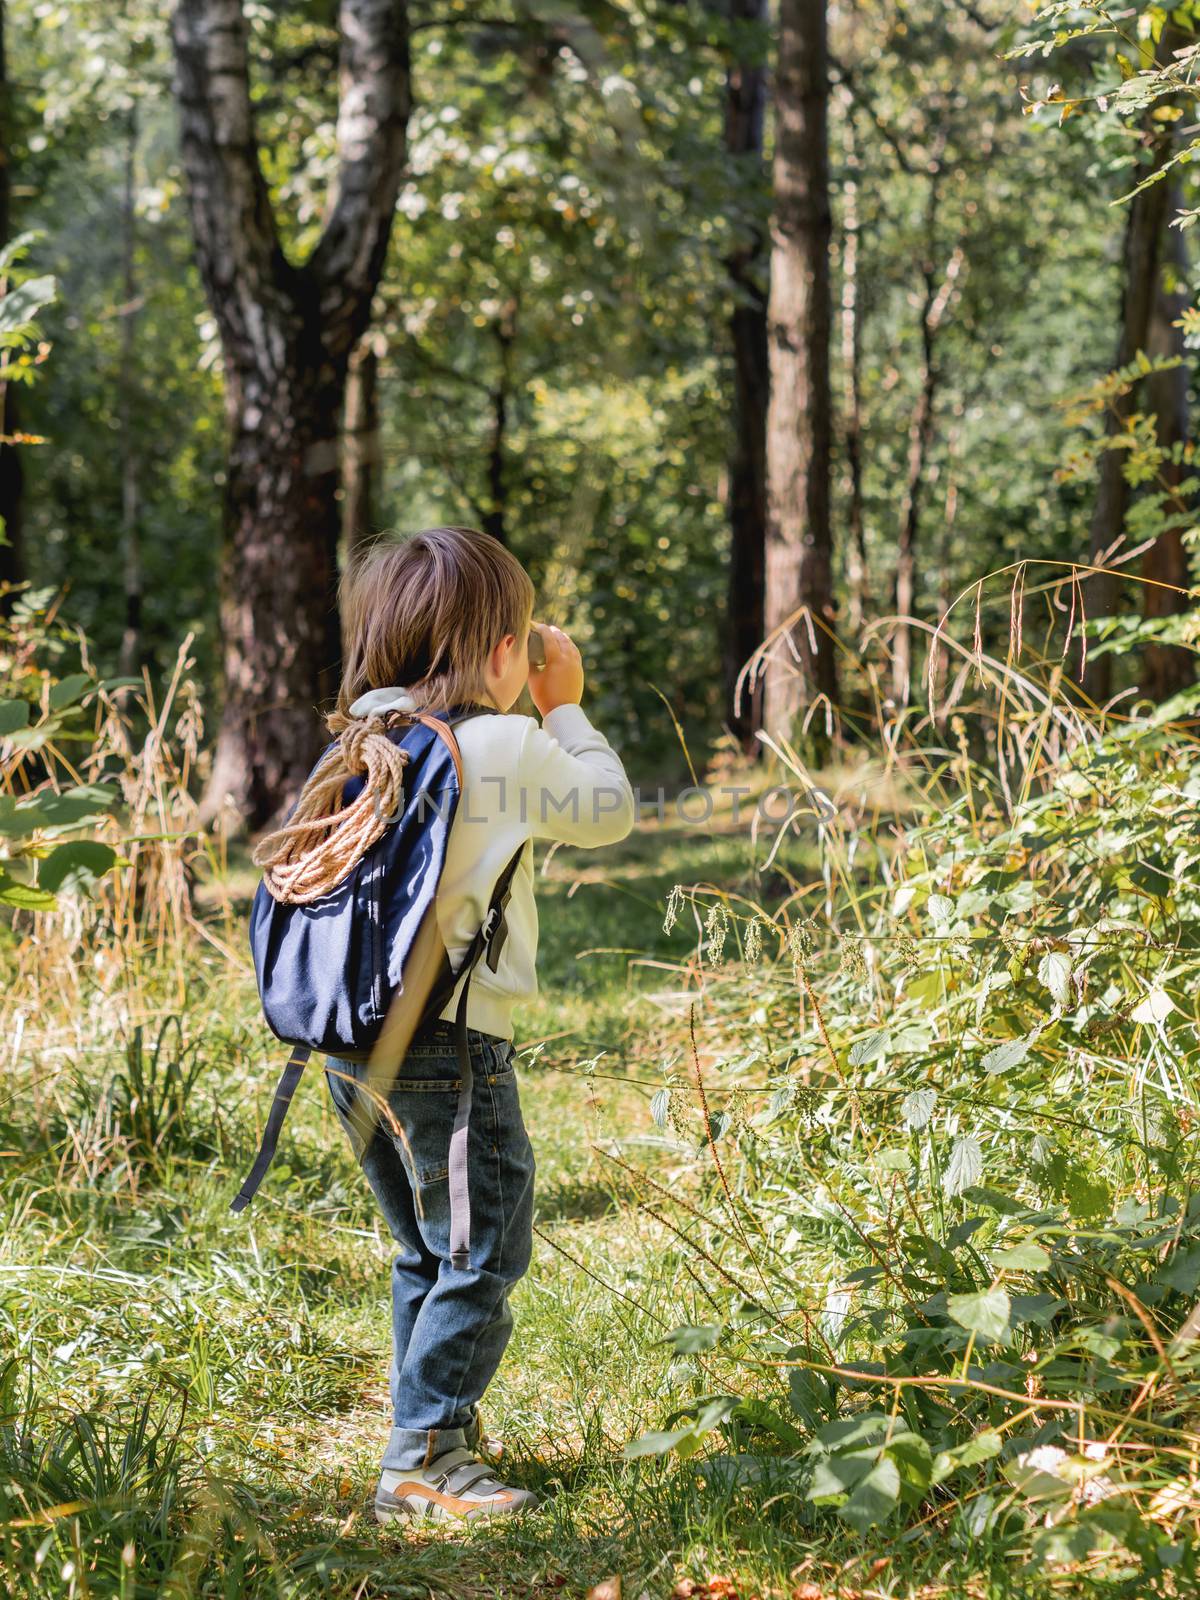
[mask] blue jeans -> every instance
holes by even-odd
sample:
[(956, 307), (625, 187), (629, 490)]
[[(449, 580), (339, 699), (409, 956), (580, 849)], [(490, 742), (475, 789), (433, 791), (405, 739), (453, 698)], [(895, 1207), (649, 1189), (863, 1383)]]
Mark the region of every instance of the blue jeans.
[(446, 1450), (463, 1444), (478, 1403), (498, 1367), (513, 1328), (508, 1293), (525, 1272), (531, 1259), (534, 1157), (522, 1119), (511, 1042), (472, 1030), (468, 1033), (475, 1085), (468, 1140), (471, 1223), (470, 1266), (460, 1269), (451, 1264), (448, 1156), (459, 1087), (459, 1070), (452, 1025), (441, 1021), (426, 1025), (413, 1040), (384, 1109), (372, 1105), (364, 1089), (365, 1065), (328, 1057), (326, 1077), (336, 1109), (388, 1227), (400, 1248), (392, 1266), (393, 1356), (389, 1375), (394, 1424), (383, 1460), (384, 1468), (416, 1470)]

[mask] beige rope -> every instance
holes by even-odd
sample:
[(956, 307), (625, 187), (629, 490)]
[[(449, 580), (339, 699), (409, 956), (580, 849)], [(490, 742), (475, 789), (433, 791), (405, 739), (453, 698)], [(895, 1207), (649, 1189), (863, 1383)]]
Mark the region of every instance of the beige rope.
[[(289, 822), (262, 838), (252, 858), (264, 871), (264, 883), (275, 900), (290, 904), (308, 904), (335, 889), (382, 834), (399, 809), (408, 753), (387, 737), (385, 719), (377, 716), (349, 723), (304, 787)], [(349, 806), (338, 805), (347, 779), (365, 774), (363, 789)]]

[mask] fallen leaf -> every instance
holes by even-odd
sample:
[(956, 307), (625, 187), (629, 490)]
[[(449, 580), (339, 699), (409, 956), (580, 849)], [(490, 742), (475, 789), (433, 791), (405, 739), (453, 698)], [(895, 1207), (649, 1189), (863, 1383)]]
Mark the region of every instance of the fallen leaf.
[(824, 1593), (820, 1585), (806, 1580), (792, 1589), (792, 1600), (824, 1600)]
[(622, 1600), (623, 1588), (621, 1575), (615, 1575), (603, 1580), (588, 1591), (586, 1600)]

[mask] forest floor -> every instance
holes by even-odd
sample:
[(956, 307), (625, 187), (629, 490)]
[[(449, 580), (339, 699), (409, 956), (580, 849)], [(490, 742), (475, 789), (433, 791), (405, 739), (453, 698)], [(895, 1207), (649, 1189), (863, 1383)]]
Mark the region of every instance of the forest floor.
[[(377, 1528), (369, 1509), (387, 1426), (388, 1241), (313, 1070), (304, 1084), (277, 1164), (250, 1212), (235, 1218), (227, 1209), (277, 1071), (248, 976), (212, 948), (182, 998), (144, 993), (141, 1014), (92, 999), (41, 1054), (47, 1070), (32, 1112), (46, 1127), (42, 1164), (24, 1154), (0, 1244), (10, 1267), (0, 1309), (22, 1370), (34, 1363), (60, 1432), (27, 1449), (62, 1465), (58, 1505), (40, 1513), (60, 1541), (31, 1564), (27, 1542), (9, 1548), (7, 1578), (13, 1596), (278, 1595), (488, 1597), (581, 1596), (619, 1577), (625, 1599), (1002, 1595), (1042, 1592), (1003, 1570), (972, 1578), (972, 1559), (935, 1541), (908, 1550), (883, 1527), (863, 1539), (799, 1511), (794, 1496), (723, 1485), (698, 1458), (626, 1461), (622, 1447), (647, 1430), (664, 1428), (689, 1387), (667, 1334), (712, 1319), (704, 1266), (656, 1213), (621, 1163), (636, 1167), (678, 1197), (713, 1180), (707, 1152), (655, 1124), (649, 1101), (687, 1045), (686, 968), (695, 930), (663, 931), (664, 906), (675, 883), (746, 886), (753, 848), (747, 835), (651, 828), (601, 856), (559, 850), (540, 873), (542, 995), (519, 1019), (521, 1095), (539, 1166), (534, 1266), (514, 1295), (515, 1337), (484, 1407), (488, 1431), (504, 1439), (510, 1476), (545, 1497), (537, 1515), (493, 1524)], [(169, 1100), (170, 1062), (191, 1079), (181, 1125), (160, 1138), (154, 1169), (115, 1159), (87, 1084), (119, 1037), (127, 1104)], [(63, 1533), (86, 1498), (111, 1496), (118, 1560), (63, 1558)], [(230, 874), (236, 939), (252, 878), (244, 866)], [(91, 1407), (87, 1447), (78, 1448), (79, 1409)]]

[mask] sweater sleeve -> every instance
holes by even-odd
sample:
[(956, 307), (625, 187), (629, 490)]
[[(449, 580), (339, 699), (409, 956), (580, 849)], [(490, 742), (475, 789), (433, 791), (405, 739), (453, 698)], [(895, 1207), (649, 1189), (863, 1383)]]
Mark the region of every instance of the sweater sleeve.
[(540, 728), (532, 720), (522, 746), (519, 777), (523, 805), (533, 837), (587, 847), (616, 843), (628, 835), (635, 821), (634, 795), (619, 757), (578, 705), (563, 705), (548, 713)]

